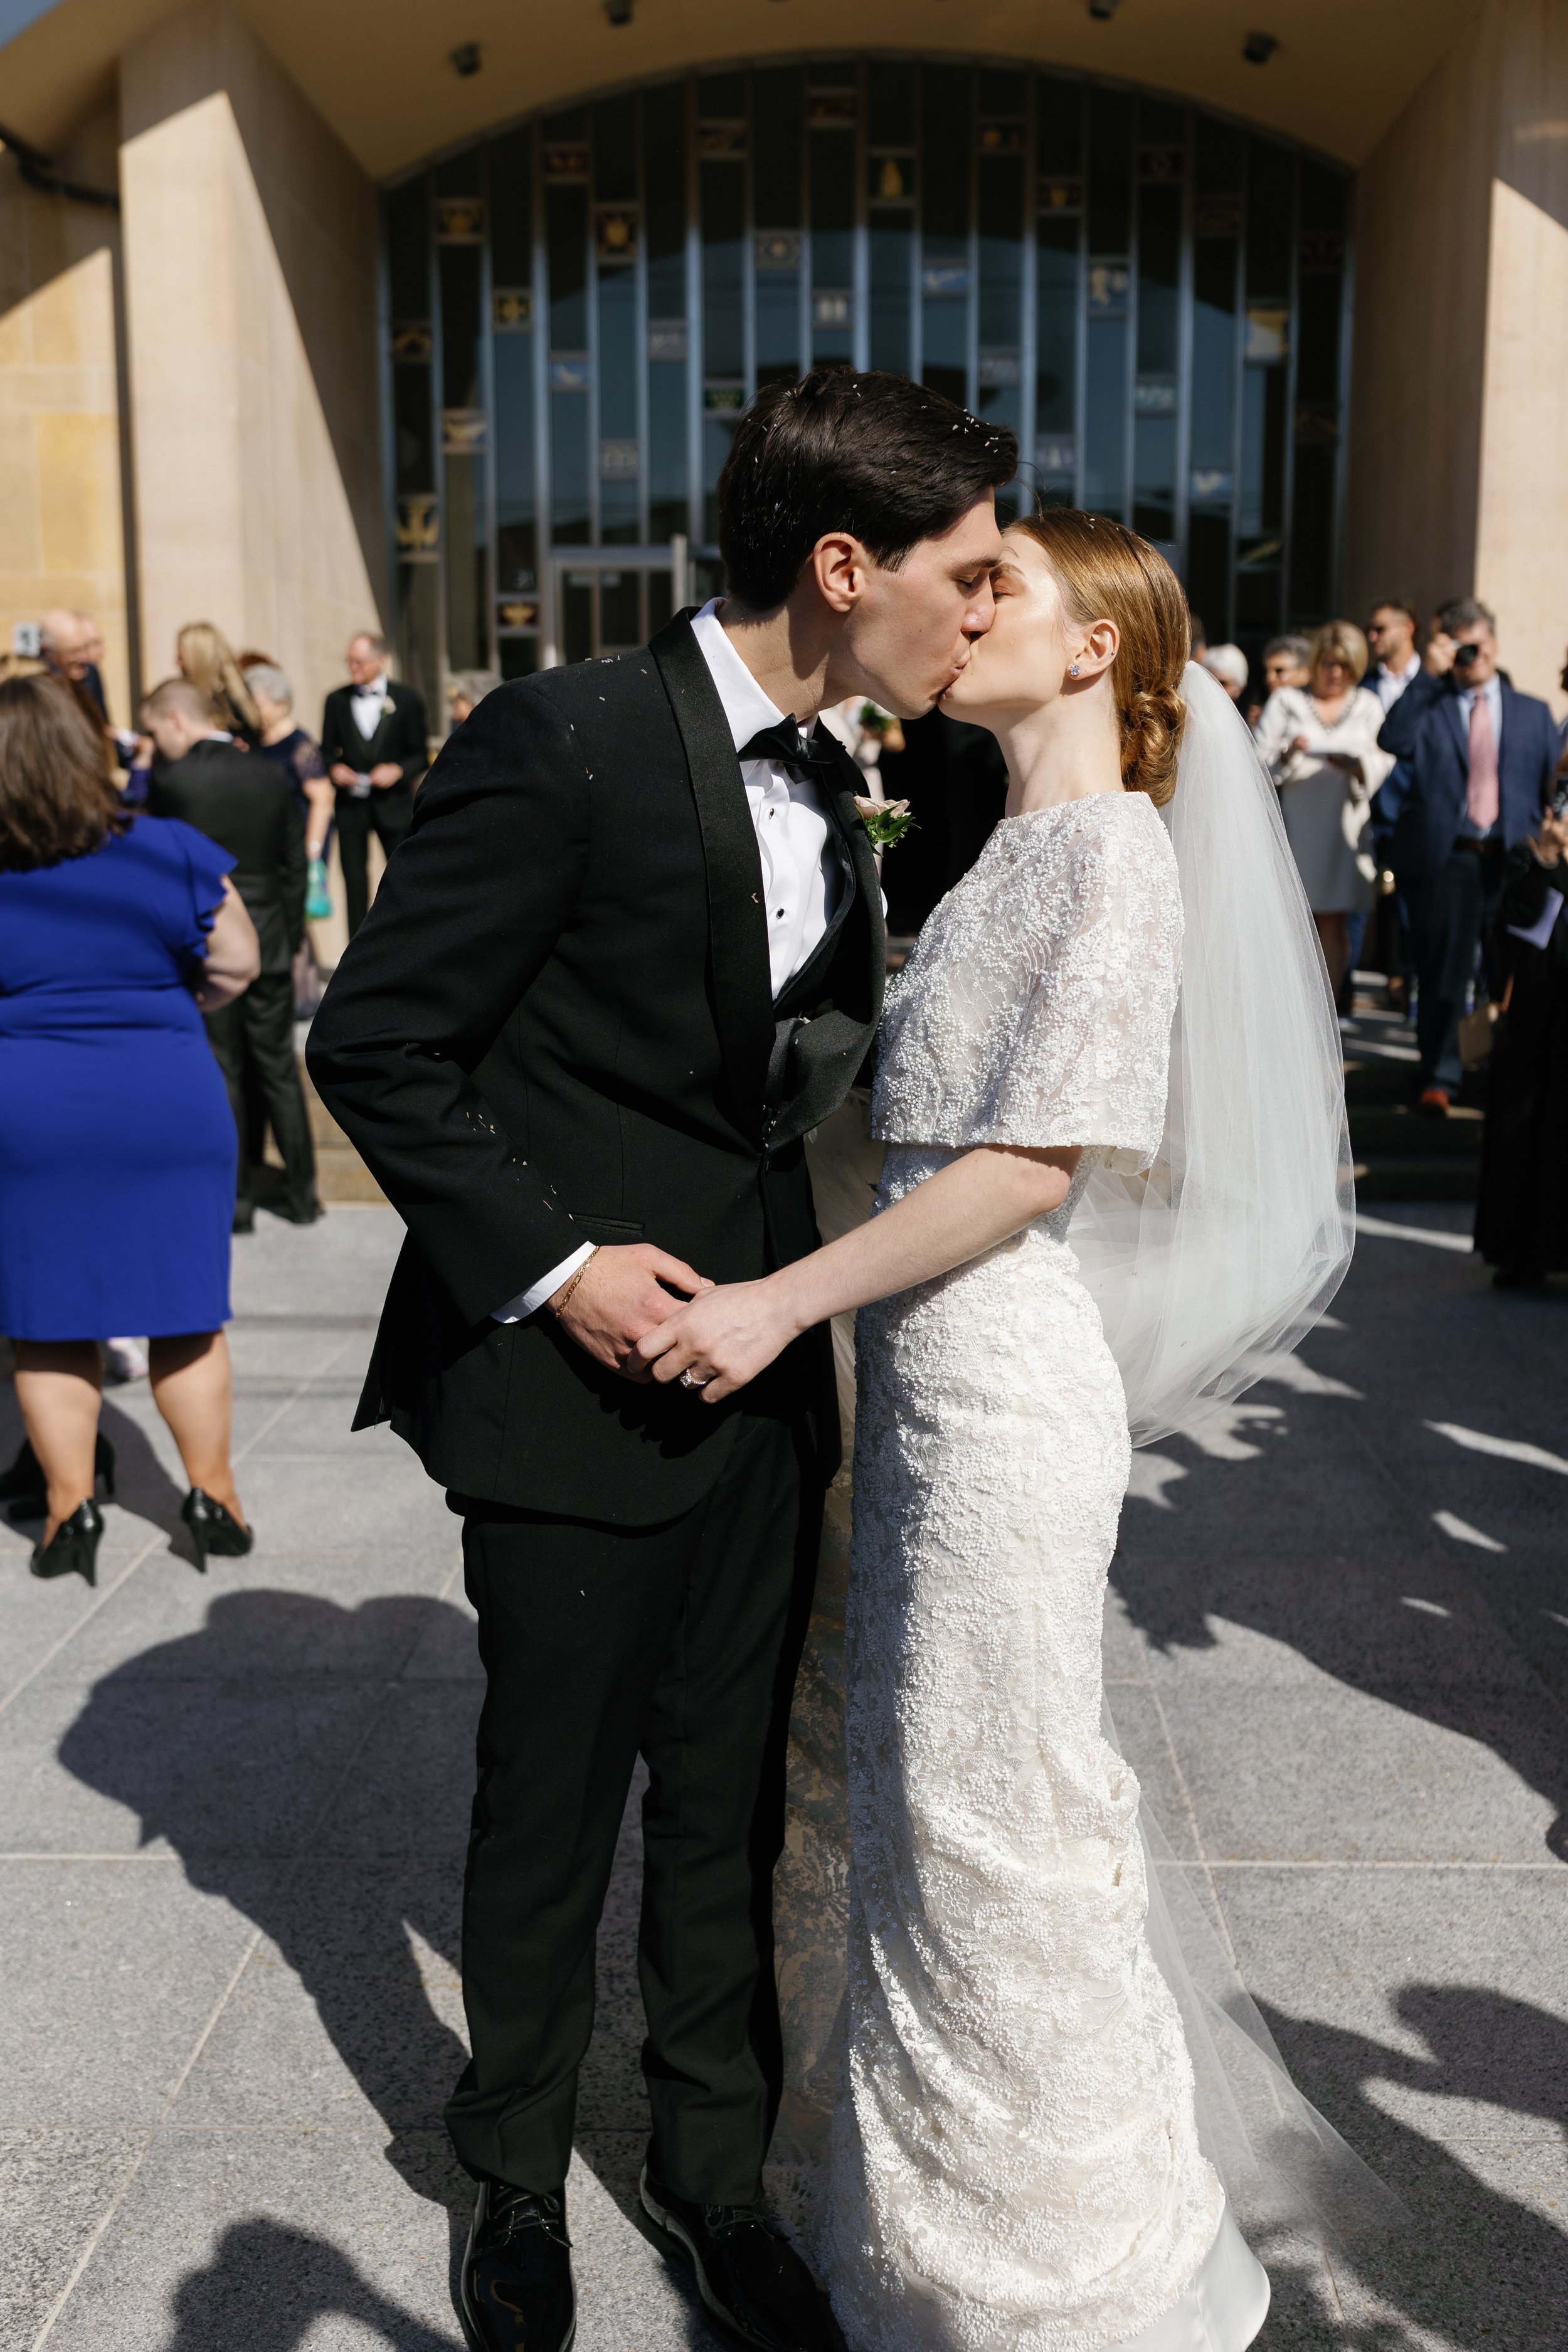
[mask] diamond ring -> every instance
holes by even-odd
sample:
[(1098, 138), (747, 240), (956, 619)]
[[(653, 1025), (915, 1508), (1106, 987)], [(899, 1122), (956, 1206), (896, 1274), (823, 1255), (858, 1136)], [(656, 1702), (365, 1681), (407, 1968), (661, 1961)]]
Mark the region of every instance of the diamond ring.
[(679, 1375), (679, 1384), (688, 1389), (697, 1390), (707, 1386), (710, 1376), (699, 1379), (689, 1367)]

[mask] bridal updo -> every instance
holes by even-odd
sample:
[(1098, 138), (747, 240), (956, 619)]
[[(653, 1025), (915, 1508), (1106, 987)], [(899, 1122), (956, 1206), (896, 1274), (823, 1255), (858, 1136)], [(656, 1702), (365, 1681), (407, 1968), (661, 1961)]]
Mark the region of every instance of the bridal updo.
[(1190, 653), (1190, 614), (1184, 593), (1169, 565), (1153, 546), (1113, 520), (1056, 508), (1024, 519), (1012, 527), (1034, 539), (1047, 558), (1071, 621), (1082, 625), (1103, 617), (1115, 623), (1121, 642), (1110, 676), (1121, 725), (1121, 772), (1124, 790), (1144, 792), (1157, 807), (1172, 799), (1187, 708), (1178, 688)]

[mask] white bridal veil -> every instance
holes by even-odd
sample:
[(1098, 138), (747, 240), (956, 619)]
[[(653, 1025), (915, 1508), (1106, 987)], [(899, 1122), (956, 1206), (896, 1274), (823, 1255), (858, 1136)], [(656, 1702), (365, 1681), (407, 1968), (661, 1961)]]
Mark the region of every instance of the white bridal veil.
[(1239, 1393), (1259, 1377), (1270, 1354), (1291, 1349), (1328, 1307), (1348, 1267), (1353, 1241), (1353, 1197), (1339, 1029), (1314, 925), (1282, 825), (1277, 796), (1239, 712), (1215, 679), (1188, 663), (1181, 688), (1188, 708), (1173, 800), (1163, 813), (1176, 854), (1184, 915), (1183, 978), (1172, 1043), (1166, 1126), (1158, 1158), (1146, 1177), (1094, 1172), (1072, 1219), (1071, 1245), (1122, 1373), (1133, 1445), (1147, 1444)]

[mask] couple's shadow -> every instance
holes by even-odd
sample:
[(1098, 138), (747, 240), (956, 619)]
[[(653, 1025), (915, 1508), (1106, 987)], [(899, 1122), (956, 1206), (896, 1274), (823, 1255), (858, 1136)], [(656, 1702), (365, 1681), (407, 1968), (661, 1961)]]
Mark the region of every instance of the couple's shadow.
[[(143, 1650), (100, 1679), (60, 1745), (60, 1760), (80, 1781), (138, 1815), (143, 1844), (162, 1838), (180, 1855), (189, 1885), (249, 1917), (300, 1984), (342, 2063), (389, 2133), (386, 2157), (411, 2190), (447, 2210), (454, 2288), (474, 2193), (448, 2148), (441, 2115), (466, 2057), (457, 1992), (462, 1871), (479, 1693), (472, 1619), (450, 1602), (412, 1595), (374, 1596), (347, 1608), (311, 1592), (255, 1590), (216, 1594), (201, 1629)], [(268, 2221), (248, 2221), (226, 2231), (211, 2262), (178, 2290), (178, 2348), (225, 2340), (224, 2312), (245, 2307), (244, 2281), (275, 2266), (282, 2292), (273, 2334), (247, 2338), (280, 2352), (303, 2339), (315, 2314), (353, 2312), (389, 2343), (417, 2352), (446, 2338), (380, 2294), (327, 2240)], [(635, 1978), (637, 1860), (635, 1836), (624, 1840), (600, 1944), (601, 2011), (583, 2086), (581, 2155), (618, 2208), (635, 2223), (637, 2169), (646, 2129)], [(204, 2053), (203, 2068), (232, 2064), (241, 2079), (268, 2076), (278, 2000), (251, 1971)], [(122, 1499), (158, 1522), (136, 1450), (122, 1454)], [(297, 2064), (280, 2096), (300, 2093), (301, 2126), (316, 2119), (310, 2083)], [(689, 2344), (712, 2343), (688, 2298)]]

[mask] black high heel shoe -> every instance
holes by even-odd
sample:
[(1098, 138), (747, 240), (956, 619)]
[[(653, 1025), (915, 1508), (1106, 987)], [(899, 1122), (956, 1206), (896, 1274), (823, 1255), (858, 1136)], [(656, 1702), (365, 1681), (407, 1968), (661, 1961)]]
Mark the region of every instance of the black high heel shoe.
[(207, 1555), (236, 1558), (248, 1554), (254, 1543), (254, 1530), (241, 1525), (226, 1507), (207, 1495), (203, 1489), (193, 1487), (182, 1507), (182, 1517), (190, 1532), (196, 1553), (197, 1570), (205, 1575)]
[(73, 1572), (81, 1574), (89, 1586), (96, 1586), (96, 1557), (105, 1521), (91, 1497), (83, 1500), (70, 1517), (61, 1522), (47, 1546), (36, 1546), (30, 1565), (33, 1576), (49, 1580)]
[[(10, 1467), (0, 1475), (0, 1506), (5, 1506), (13, 1518), (47, 1517), (47, 1481), (29, 1440), (25, 1439)], [(94, 1499), (115, 1499), (116, 1454), (111, 1442), (100, 1432), (96, 1435), (94, 1463)]]

